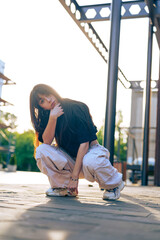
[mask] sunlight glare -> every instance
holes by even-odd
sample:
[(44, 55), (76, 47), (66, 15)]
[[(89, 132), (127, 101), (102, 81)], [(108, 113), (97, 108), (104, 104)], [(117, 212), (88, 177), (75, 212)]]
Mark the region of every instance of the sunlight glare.
[(68, 234), (67, 232), (63, 231), (50, 231), (48, 234), (49, 240), (65, 240), (67, 238)]

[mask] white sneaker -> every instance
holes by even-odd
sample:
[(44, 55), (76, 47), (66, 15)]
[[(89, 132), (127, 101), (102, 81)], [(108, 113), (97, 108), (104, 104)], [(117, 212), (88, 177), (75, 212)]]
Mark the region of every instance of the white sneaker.
[(103, 199), (106, 200), (115, 200), (120, 198), (120, 191), (122, 191), (125, 185), (125, 184), (122, 180), (121, 182), (116, 188), (108, 190), (105, 190), (104, 194), (103, 192)]
[(56, 197), (61, 196), (59, 197), (70, 196), (74, 197), (78, 195), (74, 192), (72, 193), (71, 193), (65, 188), (50, 188), (46, 191), (46, 195), (49, 196), (54, 197), (54, 196)]
[(122, 191), (123, 190), (125, 186), (125, 182), (124, 181), (120, 181), (122, 182), (118, 185), (119, 190)]
[(46, 195), (49, 196), (67, 196), (68, 195), (67, 190), (68, 189), (60, 188), (50, 188), (46, 191)]

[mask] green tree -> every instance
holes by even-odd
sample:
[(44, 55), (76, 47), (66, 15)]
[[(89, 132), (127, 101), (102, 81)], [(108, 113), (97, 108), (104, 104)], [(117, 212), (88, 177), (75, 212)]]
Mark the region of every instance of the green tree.
[(1, 152), (0, 154), (0, 165), (1, 163), (3, 166), (3, 161), (4, 163), (3, 158)]
[(4, 161), (3, 160), (4, 167), (8, 161), (9, 163), (10, 155), (10, 154), (14, 152), (14, 144), (15, 146), (13, 130), (16, 128), (16, 122), (17, 118), (14, 114), (6, 112), (0, 111), (0, 146), (2, 146), (3, 151), (1, 153), (2, 157)]
[[(36, 164), (36, 160), (34, 158), (34, 148), (33, 144), (34, 136), (34, 132), (31, 130), (25, 131), (25, 132), (21, 134), (17, 132), (13, 132), (13, 131), (16, 127), (16, 123), (17, 117), (13, 114), (7, 112), (7, 113), (0, 111), (0, 123), (3, 129), (0, 129), (0, 145), (6, 148), (6, 151), (1, 152), (1, 155), (3, 159), (3, 164), (6, 165), (10, 162), (9, 161), (12, 155), (14, 154), (17, 162), (17, 170), (28, 171), (39, 171), (39, 170)], [(7, 150), (12, 148), (12, 146), (14, 147), (15, 145), (15, 154), (13, 148), (11, 152)]]
[(120, 139), (115, 139), (115, 145), (114, 147), (115, 155), (117, 159), (117, 160), (122, 161), (126, 161), (127, 157), (127, 145), (126, 140), (125, 142), (122, 136), (122, 134), (120, 134)]
[(8, 112), (4, 112), (0, 110), (0, 123), (3, 124), (4, 124), (8, 127), (12, 129), (15, 129), (17, 125), (16, 124), (17, 117), (13, 114)]
[(97, 139), (100, 145), (103, 145), (104, 133), (104, 126), (101, 126), (101, 127), (98, 132), (97, 135)]
[[(120, 161), (126, 161), (127, 155), (127, 143), (125, 137), (126, 134), (124, 132), (122, 127), (121, 129), (121, 125), (123, 122), (123, 116), (121, 111), (118, 111), (116, 115), (116, 119), (115, 134), (114, 152), (115, 158), (119, 160)], [(97, 134), (97, 139), (100, 145), (103, 145), (104, 133), (104, 125), (103, 127), (102, 125)]]
[(122, 129), (121, 125), (123, 122), (123, 116), (121, 110), (119, 110), (116, 114), (116, 118), (115, 135), (115, 142), (114, 149), (115, 155), (118, 161), (126, 161), (127, 157), (127, 145), (126, 138), (125, 140), (126, 135), (123, 128)]
[(28, 130), (21, 134), (17, 133), (16, 134), (16, 148), (15, 153), (17, 161), (17, 170), (28, 171), (39, 171), (39, 170), (36, 164), (36, 160), (34, 158), (34, 148), (33, 144), (34, 138), (34, 133), (32, 130)]

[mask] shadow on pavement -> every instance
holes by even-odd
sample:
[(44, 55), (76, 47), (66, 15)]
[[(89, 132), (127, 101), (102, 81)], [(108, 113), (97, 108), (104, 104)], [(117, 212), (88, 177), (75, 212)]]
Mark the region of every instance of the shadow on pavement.
[[(160, 229), (160, 219), (157, 217), (160, 212), (160, 206), (149, 201), (146, 199), (134, 197), (127, 194), (123, 194), (119, 201), (105, 201), (101, 199), (101, 193), (94, 189), (86, 193), (82, 192), (77, 198), (65, 197), (45, 197), (41, 194), (32, 196), (32, 201), (25, 204), (21, 198), (21, 202), (14, 204), (9, 203), (6, 207), (8, 214), (8, 220), (6, 219), (2, 224), (2, 217), (1, 219), (2, 227), (4, 223), (3, 231), (1, 231), (1, 240), (23, 240), (27, 239), (52, 240), (99, 240), (103, 239), (113, 240), (117, 239), (122, 240), (143, 239), (148, 240), (153, 239), (159, 239)], [(9, 220), (9, 216), (15, 214), (15, 218)], [(44, 204), (39, 203), (43, 199)], [(29, 206), (33, 204), (34, 208)], [(23, 194), (19, 195), (23, 198)]]

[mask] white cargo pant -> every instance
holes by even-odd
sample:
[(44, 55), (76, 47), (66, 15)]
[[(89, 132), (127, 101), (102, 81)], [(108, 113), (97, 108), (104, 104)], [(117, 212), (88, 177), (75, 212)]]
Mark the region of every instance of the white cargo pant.
[[(85, 177), (84, 178), (91, 182), (96, 181), (99, 185), (100, 188), (106, 189), (110, 189), (114, 188), (118, 186), (122, 180), (122, 174), (117, 171), (111, 164), (109, 160), (109, 151), (101, 145), (97, 144), (90, 147), (89, 148), (83, 159), (82, 170), (79, 178)], [(41, 144), (36, 150), (36, 155), (37, 165), (41, 172), (47, 175), (52, 188), (67, 188), (69, 181), (75, 162), (68, 154), (61, 149), (57, 148), (57, 147), (45, 144)]]

